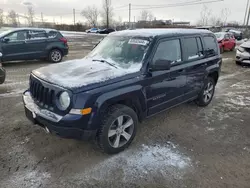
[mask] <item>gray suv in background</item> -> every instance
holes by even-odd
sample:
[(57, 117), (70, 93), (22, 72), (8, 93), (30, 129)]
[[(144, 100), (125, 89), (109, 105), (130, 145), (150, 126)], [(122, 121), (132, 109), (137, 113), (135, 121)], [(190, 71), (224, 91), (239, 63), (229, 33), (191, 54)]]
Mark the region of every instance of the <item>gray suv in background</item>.
[(64, 56), (68, 54), (68, 48), (67, 39), (63, 37), (63, 36), (59, 31), (51, 29), (29, 28), (19, 28), (10, 30), (0, 33), (0, 53), (2, 53), (2, 61), (26, 60), (39, 59), (45, 59), (52, 62), (57, 63), (62, 60)]

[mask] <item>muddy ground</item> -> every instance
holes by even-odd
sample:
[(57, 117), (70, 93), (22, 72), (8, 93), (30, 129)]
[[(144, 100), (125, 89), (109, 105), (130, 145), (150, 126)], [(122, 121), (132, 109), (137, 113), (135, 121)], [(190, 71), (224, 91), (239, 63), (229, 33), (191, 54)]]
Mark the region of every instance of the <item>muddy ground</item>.
[[(127, 150), (119, 154), (111, 156), (101, 153), (97, 146), (92, 142), (87, 142), (65, 139), (46, 134), (44, 130), (28, 121), (25, 116), (21, 97), (21, 93), (28, 87), (28, 77), (31, 70), (39, 67), (48, 65), (50, 63), (38, 61), (8, 63), (4, 65), (7, 71), (6, 83), (0, 86), (0, 188), (29, 187), (53, 188), (108, 187), (163, 187), (176, 188), (193, 187), (209, 188), (238, 187), (242, 188), (250, 186), (250, 96), (250, 71), (249, 67), (236, 66), (234, 60), (235, 52), (225, 52), (223, 56), (223, 64), (221, 76), (217, 85), (215, 97), (211, 104), (205, 108), (198, 107), (193, 103), (185, 104), (155, 116), (141, 123), (135, 140)], [(64, 60), (84, 57), (98, 37), (70, 38), (70, 54)]]

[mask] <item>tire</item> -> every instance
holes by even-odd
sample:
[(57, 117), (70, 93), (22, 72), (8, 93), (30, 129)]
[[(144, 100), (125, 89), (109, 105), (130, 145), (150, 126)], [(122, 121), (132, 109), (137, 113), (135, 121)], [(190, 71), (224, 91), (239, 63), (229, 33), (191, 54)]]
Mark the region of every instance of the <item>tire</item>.
[(232, 49), (229, 51), (234, 51), (235, 47), (235, 44)]
[[(209, 105), (213, 98), (215, 89), (215, 82), (213, 78), (212, 77), (208, 77), (205, 82), (204, 85), (204, 86), (198, 97), (195, 102), (199, 106), (204, 107), (208, 105)], [(208, 100), (208, 96), (210, 96), (209, 98)]]
[(240, 61), (236, 61), (234, 62), (238, 65), (241, 65), (241, 62)]
[(224, 52), (224, 47), (221, 47), (220, 50), (220, 54), (223, 54)]
[(48, 58), (50, 62), (57, 63), (61, 62), (63, 58), (63, 56), (62, 52), (58, 49), (52, 49), (49, 54), (49, 57)]
[[(136, 134), (138, 123), (138, 119), (137, 115), (134, 110), (128, 107), (128, 106), (117, 104), (118, 105), (111, 106), (106, 112), (103, 116), (102, 124), (100, 129), (97, 134), (97, 141), (102, 151), (108, 154), (114, 154), (118, 153), (122, 151), (130, 145), (134, 138)], [(125, 129), (124, 126), (129, 126)], [(126, 135), (127, 139), (124, 139)]]

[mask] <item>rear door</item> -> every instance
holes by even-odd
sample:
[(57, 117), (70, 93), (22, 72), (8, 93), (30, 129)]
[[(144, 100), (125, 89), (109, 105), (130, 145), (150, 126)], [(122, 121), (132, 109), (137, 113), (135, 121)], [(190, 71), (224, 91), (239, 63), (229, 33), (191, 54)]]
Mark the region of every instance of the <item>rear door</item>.
[(46, 46), (48, 38), (47, 33), (43, 30), (30, 30), (28, 35), (29, 37), (26, 41), (26, 46), (28, 50), (29, 54), (29, 57), (32, 59), (41, 58), (39, 57), (44, 57), (46, 53)]
[(225, 34), (224, 39), (224, 44), (223, 42), (224, 48), (224, 49), (229, 50), (232, 48), (231, 41), (230, 43), (230, 38), (229, 34)]
[(185, 90), (185, 97), (187, 101), (189, 98), (196, 97), (197, 95), (200, 91), (203, 86), (204, 78), (207, 66), (207, 61), (204, 57), (204, 49), (203, 49), (201, 36), (193, 36), (189, 37), (186, 37), (182, 39), (184, 50), (184, 60), (186, 64), (186, 66), (187, 84)]
[(25, 30), (21, 30), (23, 31), (16, 31), (5, 36), (4, 38), (9, 38), (9, 41), (7, 42), (2, 42), (2, 50), (3, 58), (2, 56), (3, 61), (22, 60), (26, 59), (28, 52), (28, 51), (25, 45), (25, 41), (27, 38), (27, 31)]
[(183, 102), (184, 89), (186, 85), (186, 75), (184, 71), (183, 64), (182, 53), (181, 42), (180, 38), (173, 38), (169, 39), (161, 39), (157, 45), (155, 53), (153, 58), (151, 62), (152, 66), (156, 60), (168, 60), (172, 61), (172, 66), (170, 70), (158, 71), (152, 71), (152, 75), (148, 75), (146, 83), (147, 83), (146, 92), (148, 111), (148, 116), (152, 115)]

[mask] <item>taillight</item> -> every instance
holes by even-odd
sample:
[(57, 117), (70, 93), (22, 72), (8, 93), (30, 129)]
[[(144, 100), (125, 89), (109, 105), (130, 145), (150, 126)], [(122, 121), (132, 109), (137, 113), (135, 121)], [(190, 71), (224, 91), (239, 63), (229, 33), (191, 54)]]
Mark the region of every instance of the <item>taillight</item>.
[(66, 44), (67, 44), (67, 39), (63, 37), (63, 38), (58, 39)]

